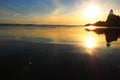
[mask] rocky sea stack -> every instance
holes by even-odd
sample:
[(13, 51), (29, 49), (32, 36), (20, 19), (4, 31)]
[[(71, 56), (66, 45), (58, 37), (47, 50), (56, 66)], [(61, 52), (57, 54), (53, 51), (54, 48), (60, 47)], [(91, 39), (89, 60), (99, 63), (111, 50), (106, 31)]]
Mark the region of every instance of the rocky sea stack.
[(87, 24), (84, 26), (90, 26), (91, 25), (98, 26), (102, 26), (115, 27), (120, 27), (120, 16), (114, 14), (113, 10), (111, 9), (108, 16), (106, 21), (99, 21), (93, 24)]

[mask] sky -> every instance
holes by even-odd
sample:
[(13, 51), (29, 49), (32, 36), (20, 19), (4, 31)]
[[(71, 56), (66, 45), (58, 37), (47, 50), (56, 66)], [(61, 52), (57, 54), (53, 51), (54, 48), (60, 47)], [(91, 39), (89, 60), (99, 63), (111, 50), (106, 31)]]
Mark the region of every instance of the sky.
[[(119, 15), (120, 14), (120, 10), (119, 6), (120, 0), (0, 0), (0, 23), (11, 23), (28, 24), (80, 24), (80, 25), (88, 23), (92, 23), (100, 20), (105, 21), (110, 10), (111, 9), (113, 9), (115, 14)], [(93, 7), (96, 9), (91, 9)]]

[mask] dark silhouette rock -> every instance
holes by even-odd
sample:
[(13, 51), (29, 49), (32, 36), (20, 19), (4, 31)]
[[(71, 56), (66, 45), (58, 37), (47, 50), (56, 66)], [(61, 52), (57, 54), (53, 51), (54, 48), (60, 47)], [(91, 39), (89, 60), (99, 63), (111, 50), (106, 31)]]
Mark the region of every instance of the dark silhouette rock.
[(103, 21), (99, 21), (97, 22), (93, 25), (102, 26), (106, 25), (106, 22)]
[(120, 25), (120, 16), (114, 14), (112, 9), (111, 9), (108, 16), (106, 21), (105, 22), (103, 21), (99, 21), (93, 24), (88, 24), (84, 26), (88, 26), (93, 25), (96, 26), (104, 26), (113, 27), (114, 26), (119, 27)]
[(114, 14), (112, 10), (111, 10), (106, 21), (106, 24), (109, 26), (120, 26), (120, 17)]

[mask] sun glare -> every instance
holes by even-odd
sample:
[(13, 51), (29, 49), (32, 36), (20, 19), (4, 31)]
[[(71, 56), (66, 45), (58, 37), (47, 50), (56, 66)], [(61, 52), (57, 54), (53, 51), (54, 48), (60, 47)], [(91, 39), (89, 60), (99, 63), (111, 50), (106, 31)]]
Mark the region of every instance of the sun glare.
[(96, 42), (95, 38), (93, 38), (89, 37), (85, 39), (85, 46), (88, 48), (94, 48), (96, 46)]
[(99, 7), (97, 6), (89, 6), (89, 7), (85, 9), (85, 16), (90, 19), (94, 19), (98, 17), (100, 13)]
[(89, 26), (87, 27), (86, 28), (86, 29), (93, 30), (97, 29), (96, 28), (95, 26)]

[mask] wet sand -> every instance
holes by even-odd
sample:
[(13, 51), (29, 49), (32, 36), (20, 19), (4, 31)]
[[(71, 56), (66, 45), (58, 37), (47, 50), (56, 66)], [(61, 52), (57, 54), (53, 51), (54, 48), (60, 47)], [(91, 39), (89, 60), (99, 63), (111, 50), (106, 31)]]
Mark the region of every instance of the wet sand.
[[(116, 57), (113, 57), (112, 60), (110, 58), (102, 59), (102, 60), (98, 58), (94, 57), (91, 57), (85, 53), (78, 47), (73, 45), (65, 44), (54, 44), (40, 43), (34, 42), (16, 41), (0, 41), (0, 68), (1, 78), (9, 80), (37, 80), (35, 79), (42, 80), (48, 79), (61, 80), (70, 80), (68, 79), (77, 80), (114, 80), (118, 78), (120, 73), (120, 67), (119, 65), (120, 57), (116, 55)], [(115, 61), (119, 61), (115, 63), (114, 64)], [(117, 68), (115, 67), (118, 66)]]

